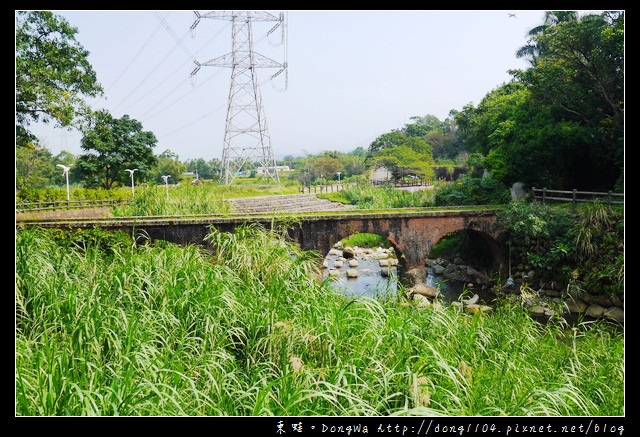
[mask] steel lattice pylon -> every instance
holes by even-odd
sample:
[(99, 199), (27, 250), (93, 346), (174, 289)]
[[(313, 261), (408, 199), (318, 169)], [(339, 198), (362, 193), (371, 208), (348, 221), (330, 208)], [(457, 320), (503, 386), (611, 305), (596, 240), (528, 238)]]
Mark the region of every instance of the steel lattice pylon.
[(284, 39), (284, 18), (283, 13), (278, 17), (266, 12), (246, 11), (215, 11), (203, 14), (196, 13), (196, 20), (190, 28), (195, 28), (201, 18), (212, 18), (232, 21), (232, 52), (203, 63), (196, 62), (197, 66), (192, 75), (202, 66), (232, 67), (230, 91), (229, 92), (220, 180), (230, 185), (248, 161), (255, 161), (262, 167), (266, 176), (279, 182), (277, 169), (258, 82), (256, 68), (280, 68), (272, 77), (274, 77), (287, 69), (287, 62), (279, 63), (254, 51), (252, 25), (253, 21), (276, 21), (275, 25), (268, 33), (272, 32), (281, 25)]

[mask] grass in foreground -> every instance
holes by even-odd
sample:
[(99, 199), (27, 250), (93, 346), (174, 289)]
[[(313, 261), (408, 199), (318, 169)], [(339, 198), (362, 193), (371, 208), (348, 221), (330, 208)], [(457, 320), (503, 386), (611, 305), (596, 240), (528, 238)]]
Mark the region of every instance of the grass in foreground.
[(135, 245), (128, 237), (116, 238), (97, 233), (83, 242), (32, 229), (16, 233), (16, 415), (291, 415), (566, 415), (603, 416), (624, 414), (624, 336), (599, 323), (582, 330), (559, 325), (542, 326), (528, 317), (521, 307), (506, 303), (490, 315), (469, 315), (453, 307), (419, 309), (401, 296), (385, 299), (345, 298), (315, 276), (319, 258), (288, 243), (280, 233), (247, 226), (230, 235), (213, 230), (210, 238), (218, 250), (211, 254), (194, 247)]

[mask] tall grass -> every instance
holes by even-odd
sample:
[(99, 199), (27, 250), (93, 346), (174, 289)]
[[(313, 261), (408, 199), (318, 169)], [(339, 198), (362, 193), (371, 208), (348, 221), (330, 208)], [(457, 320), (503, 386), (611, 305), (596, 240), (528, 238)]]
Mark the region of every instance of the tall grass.
[(430, 189), (412, 192), (402, 190), (389, 186), (376, 187), (368, 183), (360, 183), (362, 184), (353, 185), (346, 189), (338, 192), (318, 195), (318, 197), (328, 198), (333, 201), (356, 205), (359, 209), (378, 209), (412, 207), (424, 207), (433, 206), (434, 194), (434, 190)]
[(181, 215), (190, 214), (221, 214), (233, 212), (231, 204), (225, 200), (235, 198), (297, 193), (297, 186), (271, 185), (229, 185), (207, 184), (200, 186), (194, 186), (186, 184), (182, 184), (178, 186), (152, 186), (136, 190), (136, 197), (132, 203), (114, 211), (114, 215), (119, 216)]
[(193, 246), (135, 244), (127, 239), (110, 240), (108, 247), (97, 237), (80, 246), (41, 230), (21, 229), (16, 236), (16, 415), (291, 415), (624, 415), (623, 335), (597, 323), (586, 329), (569, 329), (560, 325), (538, 325), (516, 304), (505, 303), (489, 315), (471, 315), (453, 307), (418, 308), (401, 295), (384, 298), (348, 298), (318, 279), (319, 257), (288, 242), (281, 231), (248, 226), (231, 235), (213, 230), (208, 238), (216, 249), (210, 253)]

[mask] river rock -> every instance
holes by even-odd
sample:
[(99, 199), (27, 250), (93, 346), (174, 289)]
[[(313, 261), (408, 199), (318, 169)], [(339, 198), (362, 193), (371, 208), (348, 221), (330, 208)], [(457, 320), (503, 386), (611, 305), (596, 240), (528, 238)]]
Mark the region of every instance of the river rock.
[(427, 307), (431, 305), (431, 303), (425, 296), (418, 294), (414, 294), (413, 297), (414, 302), (417, 304), (417, 307), (422, 308)]
[(344, 257), (346, 259), (351, 259), (355, 257), (355, 252), (353, 248), (349, 247), (345, 247), (342, 251), (342, 257)]
[(334, 266), (335, 268), (339, 268), (343, 267), (344, 264), (343, 261), (339, 260), (335, 260), (337, 261), (334, 261)]
[(442, 275), (445, 270), (445, 267), (439, 264), (437, 264), (432, 267), (435, 275)]
[(541, 293), (549, 297), (553, 297), (556, 298), (562, 296), (562, 292), (558, 290), (546, 289), (544, 290), (542, 290)]
[(529, 308), (529, 312), (534, 315), (538, 315), (543, 316), (541, 315), (549, 316), (553, 315), (553, 311), (549, 308), (542, 305), (533, 305), (533, 306)]
[(409, 289), (409, 291), (413, 294), (417, 294), (430, 297), (435, 297), (439, 294), (439, 290), (437, 288), (421, 283), (422, 284), (417, 284)]
[(475, 277), (477, 283), (479, 279), (480, 281), (481, 282), (488, 282), (490, 279), (486, 274), (475, 269), (469, 266), (467, 266), (466, 271), (467, 269), (467, 274), (471, 277)]
[(568, 299), (564, 301), (567, 308), (570, 312), (576, 313), (580, 313), (584, 312), (587, 308), (587, 304), (581, 300), (578, 300)]
[(355, 269), (347, 269), (346, 274), (347, 277), (350, 278), (357, 278), (358, 276), (358, 271)]
[(624, 311), (622, 308), (615, 306), (611, 307), (610, 307), (605, 310), (603, 316), (612, 320), (622, 323), (624, 323)]
[(466, 311), (472, 314), (476, 314), (479, 312), (484, 313), (488, 312), (492, 310), (492, 307), (486, 305), (474, 304), (469, 304), (471, 305), (466, 305), (464, 306), (465, 310)]
[(462, 268), (454, 263), (449, 263), (446, 267), (442, 274), (448, 278), (464, 282), (467, 282), (466, 268)]
[(405, 275), (407, 282), (409, 286), (415, 286), (413, 285), (424, 283), (426, 279), (426, 269), (419, 269), (411, 269), (407, 271)]
[(351, 259), (348, 261), (348, 265), (351, 267), (357, 267), (358, 265), (358, 260), (356, 259)]
[(589, 316), (597, 318), (602, 317), (604, 314), (605, 308), (597, 304), (591, 304), (593, 305), (589, 305), (585, 311), (585, 313)]

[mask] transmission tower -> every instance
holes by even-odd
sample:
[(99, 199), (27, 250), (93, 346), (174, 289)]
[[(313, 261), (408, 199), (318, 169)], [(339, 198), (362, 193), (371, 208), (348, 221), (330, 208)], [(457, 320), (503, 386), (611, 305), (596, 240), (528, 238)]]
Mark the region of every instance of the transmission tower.
[[(277, 72), (271, 76), (271, 80), (283, 72), (287, 73), (285, 29), (285, 20), (282, 12), (278, 17), (266, 12), (246, 11), (214, 11), (202, 14), (195, 11), (196, 18), (190, 29), (194, 30), (201, 18), (208, 18), (232, 21), (232, 52), (203, 63), (194, 60), (196, 67), (192, 73), (192, 77), (203, 66), (228, 67), (232, 69), (228, 103), (220, 179), (226, 184), (231, 184), (236, 176), (243, 168), (248, 161), (257, 162), (264, 170), (267, 177), (279, 182), (279, 178), (259, 87), (256, 68), (279, 68)], [(252, 22), (275, 22), (274, 26), (268, 31), (267, 36), (281, 26), (282, 43), (285, 47), (285, 60), (282, 64), (254, 51)]]

